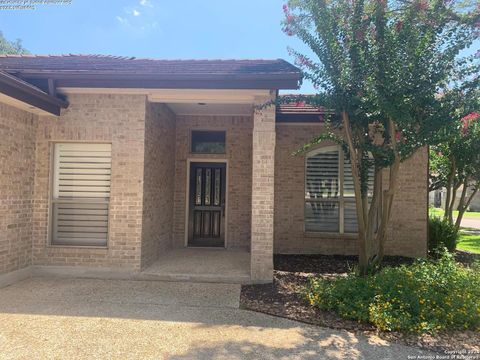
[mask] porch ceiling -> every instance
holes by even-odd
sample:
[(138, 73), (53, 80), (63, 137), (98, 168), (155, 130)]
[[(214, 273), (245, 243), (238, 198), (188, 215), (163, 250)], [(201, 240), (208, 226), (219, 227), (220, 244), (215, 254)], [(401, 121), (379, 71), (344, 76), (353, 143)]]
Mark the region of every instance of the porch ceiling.
[(215, 115), (248, 116), (253, 114), (253, 104), (259, 99), (268, 98), (269, 94), (269, 90), (212, 90), (206, 89), (196, 90), (192, 89), (188, 90), (165, 90), (161, 89), (151, 93), (147, 96), (150, 102), (162, 102), (166, 104), (178, 115)]
[(200, 103), (166, 103), (170, 108), (176, 115), (218, 115), (241, 116), (248, 116), (252, 115), (253, 111), (253, 104), (226, 104), (206, 103), (202, 102)]

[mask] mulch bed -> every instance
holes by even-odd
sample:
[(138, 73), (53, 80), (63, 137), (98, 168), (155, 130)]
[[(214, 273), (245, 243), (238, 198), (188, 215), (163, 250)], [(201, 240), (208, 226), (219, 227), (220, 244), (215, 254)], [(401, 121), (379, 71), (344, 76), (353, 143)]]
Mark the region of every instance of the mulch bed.
[[(357, 258), (353, 256), (297, 255), (275, 255), (274, 260), (274, 280), (272, 284), (249, 285), (242, 286), (240, 303), (241, 308), (287, 318), (315, 325), (338, 329), (343, 329), (367, 335), (376, 335), (388, 341), (395, 341), (443, 353), (447, 350), (461, 350), (465, 349), (480, 352), (480, 333), (468, 331), (462, 332), (451, 332), (434, 336), (426, 335), (408, 335), (392, 332), (381, 332), (371, 325), (341, 318), (334, 312), (324, 311), (310, 305), (302, 296), (302, 290), (310, 277), (333, 277), (344, 276), (357, 264)], [(457, 251), (456, 260), (468, 266), (480, 257), (480, 255)], [(384, 265), (395, 266), (412, 262), (410, 258), (396, 257), (387, 257), (384, 261)]]
[(465, 265), (468, 266), (472, 265), (475, 261), (480, 261), (480, 254), (472, 253), (464, 251), (457, 250), (455, 254), (455, 257), (456, 261)]

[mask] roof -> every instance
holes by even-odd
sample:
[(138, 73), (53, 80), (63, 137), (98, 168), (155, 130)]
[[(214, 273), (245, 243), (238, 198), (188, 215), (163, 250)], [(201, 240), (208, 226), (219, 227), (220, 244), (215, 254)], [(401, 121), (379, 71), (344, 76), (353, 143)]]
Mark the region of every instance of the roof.
[(302, 74), (299, 69), (282, 59), (267, 60), (263, 59), (253, 60), (167, 60), (101, 55), (69, 55), (0, 55), (0, 69), (20, 77), (32, 83), (31, 79), (50, 78), (58, 81), (57, 86), (126, 87), (163, 88), (184, 88), (188, 86), (192, 88), (212, 88), (297, 89)]
[(5, 70), (12, 71), (23, 71), (27, 70), (46, 71), (52, 70), (57, 71), (103, 71), (157, 74), (284, 74), (288, 73), (299, 74), (299, 69), (282, 59), (268, 60), (263, 59), (253, 60), (249, 59), (239, 60), (232, 59), (228, 60), (169, 60), (103, 55), (70, 55), (0, 55), (0, 67)]
[(301, 102), (294, 103), (279, 104), (277, 107), (277, 113), (288, 114), (302, 114), (306, 115), (311, 114), (317, 114), (315, 115), (323, 114), (332, 113), (325, 108), (319, 108), (312, 105)]
[(28, 106), (37, 108), (51, 114), (58, 115), (60, 114), (60, 109), (68, 107), (68, 103), (56, 97), (50, 95), (33, 85), (7, 73), (0, 70), (0, 93), (8, 97), (12, 98), (25, 104)]
[[(323, 107), (319, 107), (309, 104), (304, 101), (299, 100), (299, 101), (283, 103), (278, 104), (276, 108), (276, 118), (278, 122), (322, 122), (325, 120), (325, 116), (334, 114), (334, 112), (327, 109)], [(280, 95), (280, 98), (284, 98), (288, 100), (289, 97), (293, 97), (297, 96), (301, 99), (311, 96), (309, 95), (286, 95)]]

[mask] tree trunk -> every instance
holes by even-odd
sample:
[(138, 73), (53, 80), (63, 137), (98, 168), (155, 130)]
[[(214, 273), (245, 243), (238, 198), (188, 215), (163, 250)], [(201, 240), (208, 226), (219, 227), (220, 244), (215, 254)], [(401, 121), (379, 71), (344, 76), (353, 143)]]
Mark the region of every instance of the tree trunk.
[(445, 220), (449, 221), (450, 215), (452, 211), (451, 205), (452, 197), (452, 190), (453, 190), (456, 167), (455, 159), (451, 157), (451, 162), (450, 173), (447, 180), (446, 189), (447, 193), (446, 197), (444, 215), (444, 220)]
[(367, 233), (367, 244), (370, 240), (371, 248), (369, 255), (369, 258), (372, 258), (372, 255), (377, 255), (379, 246), (378, 239), (375, 235), (375, 228), (377, 224), (376, 221), (382, 198), (382, 169), (375, 169), (374, 178), (373, 195), (369, 210), (368, 210)]
[[(359, 263), (358, 267), (359, 275), (364, 276), (370, 271), (377, 269), (384, 257), (384, 247), (386, 236), (386, 231), (390, 218), (400, 164), (400, 156), (398, 152), (395, 134), (395, 123), (390, 119), (389, 124), (390, 136), (395, 157), (394, 162), (390, 167), (389, 189), (382, 192), (382, 169), (375, 169), (373, 195), (371, 204), (368, 203), (368, 194), (362, 194), (361, 178), (359, 170), (362, 165), (362, 154), (357, 153), (353, 137), (352, 130), (348, 113), (342, 111), (342, 119), (344, 126), (348, 147), (349, 147), (356, 206), (358, 229), (358, 235)], [(381, 214), (377, 232), (375, 232), (375, 222), (379, 208)]]
[[(463, 186), (462, 191), (457, 209), (459, 213), (458, 214), (455, 224), (455, 228), (458, 233), (458, 231), (461, 223), (461, 219), (463, 216), (464, 212), (466, 209), (465, 204), (464, 204), (468, 188), (467, 183), (468, 185), (468, 180), (464, 180), (462, 184)], [(453, 210), (452, 212), (452, 223), (453, 221)]]
[(460, 182), (454, 184), (452, 193), (451, 200), (449, 207), (448, 220), (449, 223), (452, 224), (454, 223), (453, 219), (453, 215), (454, 207), (456, 199), (457, 192), (460, 187), (462, 183)]
[(373, 265), (377, 268), (383, 260), (384, 254), (384, 243), (385, 245), (387, 227), (390, 220), (392, 208), (396, 187), (401, 160), (397, 148), (395, 133), (395, 123), (390, 119), (389, 124), (390, 135), (395, 158), (394, 163), (390, 166), (389, 177), (389, 188), (383, 191), (383, 205), (381, 209), (381, 214), (379, 227), (376, 236), (376, 241), (378, 244), (378, 250)]
[(358, 155), (355, 148), (352, 133), (349, 116), (347, 112), (343, 110), (342, 115), (342, 122), (343, 122), (349, 149), (350, 160), (352, 169), (352, 174), (354, 189), (357, 214), (358, 232), (358, 252), (359, 259), (358, 270), (360, 275), (362, 276), (367, 274), (369, 269), (367, 249), (365, 214), (364, 204), (360, 195), (361, 193), (361, 183), (358, 166)]
[(459, 231), (464, 214), (470, 205), (471, 202), (479, 190), (480, 186), (476, 186), (473, 190), (472, 192), (465, 202), (466, 194), (468, 187), (468, 179), (464, 181), (462, 193), (458, 208), (458, 215), (455, 224), (455, 228), (457, 232)]

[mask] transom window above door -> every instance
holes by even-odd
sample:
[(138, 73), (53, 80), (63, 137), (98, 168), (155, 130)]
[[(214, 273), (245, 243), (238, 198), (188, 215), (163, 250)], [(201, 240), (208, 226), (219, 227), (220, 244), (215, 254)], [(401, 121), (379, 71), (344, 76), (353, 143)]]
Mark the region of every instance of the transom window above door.
[[(357, 224), (355, 198), (351, 165), (340, 146), (330, 146), (314, 150), (307, 154), (305, 161), (305, 231), (310, 232), (339, 233), (354, 233), (358, 231)], [(373, 168), (369, 174), (369, 198), (371, 198), (371, 189), (373, 189)]]
[(214, 154), (225, 154), (225, 131), (198, 131), (196, 130), (191, 133), (191, 153)]

